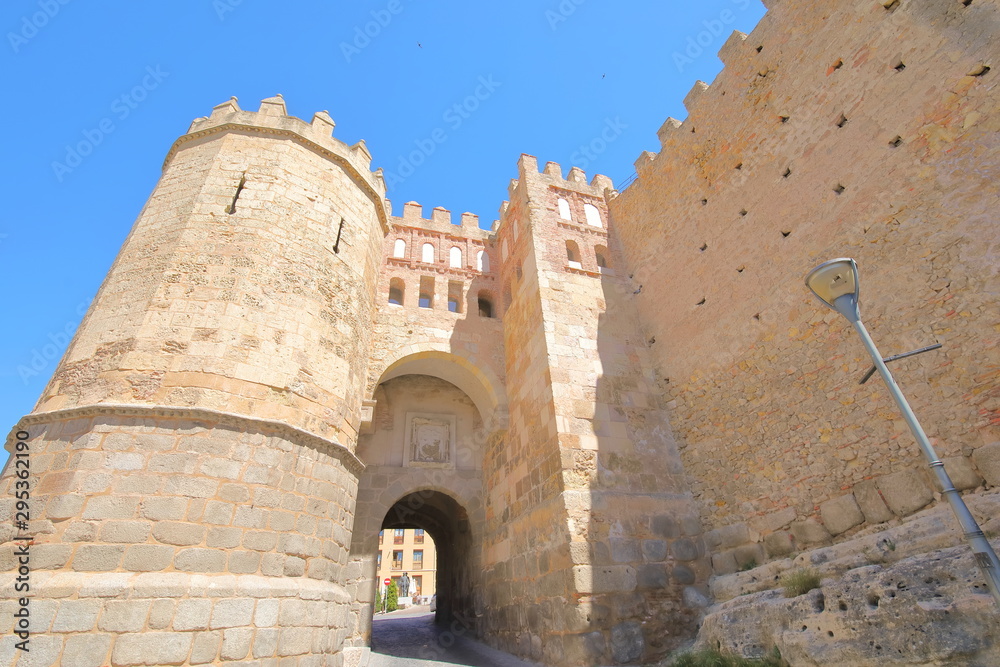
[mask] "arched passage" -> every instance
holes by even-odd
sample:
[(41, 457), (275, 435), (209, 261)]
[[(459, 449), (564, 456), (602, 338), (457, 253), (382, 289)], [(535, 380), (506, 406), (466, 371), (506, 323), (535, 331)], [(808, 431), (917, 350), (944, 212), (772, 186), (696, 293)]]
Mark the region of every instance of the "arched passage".
[(397, 528), (422, 528), (430, 534), (437, 548), (437, 571), (438, 619), (462, 623), (472, 634), (480, 633), (475, 621), (482, 616), (486, 589), (482, 565), (485, 528), (483, 472), (485, 453), (504, 436), (506, 409), (503, 388), (494, 374), (467, 358), (438, 349), (416, 349), (411, 345), (400, 351), (396, 359), (389, 358), (371, 390), (373, 413), (371, 425), (358, 439), (357, 453), (366, 466), (360, 478), (346, 589), (354, 596), (351, 625), (347, 645), (361, 652), (370, 646), (372, 613), (375, 594), (379, 531)]
[(406, 495), (393, 504), (384, 517), (381, 529), (387, 531), (397, 528), (421, 528), (431, 535), (437, 550), (437, 620), (442, 622), (456, 620), (467, 625), (474, 616), (474, 594), (478, 583), (477, 577), (479, 558), (473, 538), (472, 522), (466, 509), (446, 492), (423, 489)]

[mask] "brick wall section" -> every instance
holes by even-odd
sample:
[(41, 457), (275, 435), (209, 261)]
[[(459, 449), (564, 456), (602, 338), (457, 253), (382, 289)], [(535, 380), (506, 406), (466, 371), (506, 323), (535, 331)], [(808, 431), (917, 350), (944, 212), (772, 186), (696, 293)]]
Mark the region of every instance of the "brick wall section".
[[(371, 336), (370, 330), (385, 220), (378, 180), (369, 174), (363, 144), (351, 149), (329, 136), (332, 125), (318, 115), (312, 125), (286, 116), (280, 98), (273, 98), (257, 113), (236, 110), (234, 103), (219, 106), (211, 118), (195, 122), (169, 153), (162, 179), (144, 209), (57, 372), (38, 404), (41, 411), (98, 403), (199, 406), (281, 420), (354, 447)], [(234, 213), (229, 212), (242, 179), (243, 183)], [(371, 180), (364, 189), (356, 181)], [(339, 253), (333, 250), (339, 232)]]
[(639, 157), (638, 180), (609, 205), (635, 287), (644, 286), (637, 300), (663, 392), (704, 519), (719, 530), (710, 535), (722, 572), (761, 555), (759, 548), (733, 552), (736, 547), (763, 540), (774, 556), (853, 529), (911, 512), (933, 500), (919, 452), (878, 377), (862, 387), (856, 384), (870, 363), (848, 323), (811, 297), (801, 281), (808, 270), (825, 259), (853, 255), (861, 268), (862, 316), (886, 356), (941, 341), (945, 348), (892, 366), (923, 424), (963, 488), (979, 487), (995, 448), (983, 448), (1000, 437), (1000, 357), (996, 311), (1000, 254), (995, 242), (995, 213), (999, 192), (996, 79), (997, 43), (990, 32), (998, 19), (996, 3), (939, 3), (911, 0), (884, 7), (882, 3), (776, 3), (749, 37), (734, 33), (719, 53), (726, 66), (711, 86), (695, 85), (685, 102), (690, 115), (682, 124), (668, 119), (659, 133), (663, 150)]
[[(339, 582), (347, 556), (360, 466), (267, 429), (259, 430), (247, 422), (212, 425), (205, 421), (104, 414), (52, 422), (39, 418), (25, 426), (31, 434), (32, 469), (39, 479), (32, 495), (32, 629), (31, 660), (39, 655), (79, 659), (85, 647), (87, 664), (201, 664), (249, 658), (287, 657), (294, 664), (310, 652), (335, 654), (347, 633), (348, 597)], [(2, 511), (13, 515), (13, 468), (0, 481)], [(0, 579), (10, 587), (17, 572), (12, 549), (3, 550)], [(3, 526), (5, 540), (11, 538), (10, 526)], [(12, 615), (5, 616), (8, 635)]]

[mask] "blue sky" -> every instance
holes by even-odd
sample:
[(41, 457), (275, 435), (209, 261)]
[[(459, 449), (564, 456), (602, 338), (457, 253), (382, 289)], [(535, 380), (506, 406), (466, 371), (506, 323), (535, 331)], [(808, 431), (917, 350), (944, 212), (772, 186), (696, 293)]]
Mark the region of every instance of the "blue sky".
[(309, 120), (315, 111), (327, 109), (338, 125), (334, 135), (349, 144), (364, 138), (377, 166), (389, 173), (394, 213), (410, 200), (453, 211), (477, 213), (485, 227), (495, 218), (522, 151), (550, 161), (608, 175), (617, 184), (629, 178), (640, 151), (659, 149), (655, 133), (667, 116), (686, 117), (682, 100), (696, 79), (711, 81), (722, 67), (716, 53), (733, 29), (749, 32), (765, 12), (758, 0), (645, 1), (547, 0), (494, 3), (404, 0), (343, 1), (181, 0), (170, 2), (84, 2), (80, 0), (8, 0), (0, 10), (0, 70), (7, 96), (3, 105), (3, 182), (7, 190), (0, 218), (0, 257), (4, 268), (0, 301), (5, 316), (0, 331), (0, 424), (5, 435), (21, 416), (31, 411), (156, 181), (168, 148), (194, 118), (210, 114), (211, 108), (235, 95), (244, 109), (256, 110), (260, 99), (282, 93), (290, 114)]

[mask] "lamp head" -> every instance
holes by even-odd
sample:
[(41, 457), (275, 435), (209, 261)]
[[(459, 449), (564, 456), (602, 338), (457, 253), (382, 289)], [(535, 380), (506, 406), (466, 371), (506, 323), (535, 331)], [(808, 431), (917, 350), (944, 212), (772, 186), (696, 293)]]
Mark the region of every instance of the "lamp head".
[(861, 319), (858, 307), (859, 283), (857, 266), (855, 260), (851, 258), (839, 258), (822, 263), (816, 267), (806, 276), (805, 283), (814, 294), (827, 305), (841, 314), (853, 323)]

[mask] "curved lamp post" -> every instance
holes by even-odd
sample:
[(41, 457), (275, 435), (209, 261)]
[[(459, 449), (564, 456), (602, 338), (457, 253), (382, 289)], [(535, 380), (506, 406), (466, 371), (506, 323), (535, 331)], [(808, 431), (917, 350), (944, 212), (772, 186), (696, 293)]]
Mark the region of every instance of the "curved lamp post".
[(925, 456), (962, 528), (966, 540), (972, 549), (977, 563), (996, 602), (1000, 606), (1000, 560), (956, 489), (926, 435), (888, 369), (874, 343), (861, 321), (858, 302), (859, 282), (856, 262), (850, 258), (840, 258), (825, 262), (810, 271), (805, 280), (807, 286), (824, 303), (845, 317), (856, 330)]

